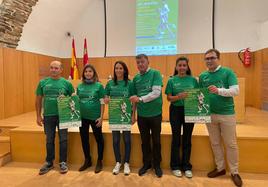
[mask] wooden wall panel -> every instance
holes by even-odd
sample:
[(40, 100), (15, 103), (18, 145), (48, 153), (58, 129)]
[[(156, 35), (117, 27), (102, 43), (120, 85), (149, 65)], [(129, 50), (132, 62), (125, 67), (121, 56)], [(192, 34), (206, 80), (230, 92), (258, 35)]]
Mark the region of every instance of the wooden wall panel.
[(165, 121), (169, 121), (169, 107), (170, 103), (167, 99), (167, 97), (165, 93), (165, 91), (168, 79), (170, 78), (168, 77), (163, 77), (163, 81), (162, 96), (163, 103), (162, 110), (162, 120)]
[(3, 50), (4, 49), (0, 48), (0, 119), (3, 119), (4, 117), (4, 74), (3, 67), (4, 69), (3, 64)]
[(5, 118), (23, 113), (23, 82), (23, 69), (22, 52), (20, 51), (12, 50), (14, 49), (3, 48), (4, 66), (4, 116)]
[(207, 69), (206, 66), (205, 62), (204, 61), (204, 55), (202, 54), (191, 54), (187, 55), (184, 55), (189, 58), (189, 63), (192, 73), (193, 76), (198, 77), (201, 73)]
[(261, 79), (262, 84), (261, 86), (262, 88), (261, 93), (262, 91), (262, 96), (261, 94), (262, 100), (262, 105), (268, 105), (268, 48), (262, 50), (262, 63), (263, 61), (262, 66), (263, 64), (261, 73), (262, 75), (262, 81)]
[(37, 85), (39, 81), (39, 72), (38, 55), (33, 53), (23, 52), (22, 56), (23, 68), (23, 112), (30, 112), (34, 110), (35, 110), (35, 92)]
[(172, 76), (174, 74), (174, 70), (176, 65), (176, 61), (179, 56), (180, 55), (177, 55), (173, 56), (167, 56), (166, 61), (166, 68), (167, 66), (166, 75), (167, 77)]
[(97, 72), (100, 79), (107, 79), (109, 75), (112, 75), (112, 62), (110, 58), (91, 58), (89, 62), (90, 64), (94, 66)]
[(43, 79), (45, 77), (49, 76), (49, 66), (52, 61), (55, 60), (61, 61), (61, 59), (59, 58), (49, 56), (41, 55), (38, 54), (37, 57), (38, 64), (39, 70), (38, 69), (39, 75), (39, 80)]
[(239, 123), (243, 123), (245, 120), (245, 78), (238, 78), (238, 80), (240, 91), (239, 95), (234, 97), (235, 112), (236, 116), (236, 121)]
[(149, 65), (150, 67), (160, 71), (161, 74), (165, 76), (167, 73), (166, 57), (167, 56), (150, 56), (149, 59)]
[(27, 112), (33, 111), (35, 109), (34, 105), (35, 101), (35, 91), (39, 80), (49, 75), (49, 65), (52, 60), (62, 60), (59, 58), (53, 57), (31, 53), (7, 48), (0, 48), (0, 74), (0, 90), (1, 88), (0, 97), (0, 118), (3, 117), (5, 118), (21, 114)]
[(130, 65), (129, 63), (130, 74), (132, 78), (133, 79), (136, 74), (139, 73), (138, 68), (137, 70), (136, 58), (134, 57), (130, 57)]
[(262, 60), (263, 64), (268, 64), (268, 48), (266, 48), (260, 51), (262, 51)]
[(248, 79), (247, 79), (249, 83), (248, 85), (246, 83), (246, 86), (249, 86), (252, 88), (246, 92), (246, 98), (252, 98), (251, 101), (252, 102), (251, 106), (253, 106), (257, 108), (261, 108), (262, 104), (262, 96), (261, 98), (262, 92), (262, 73), (263, 63), (262, 54), (262, 50), (261, 50), (254, 52), (253, 61), (253, 70), (247, 75), (248, 77)]
[(71, 64), (71, 59), (69, 58), (62, 58), (61, 61), (63, 65), (63, 78), (64, 76), (67, 80), (70, 74)]
[(221, 55), (221, 58), (220, 63), (225, 66), (231, 68), (236, 73), (237, 77), (244, 77), (246, 80), (245, 89), (246, 93), (246, 97), (250, 99), (247, 99), (246, 101), (248, 106), (252, 106), (254, 105), (254, 101), (251, 98), (250, 90), (251, 92), (252, 88), (251, 89), (252, 81), (252, 77), (250, 77), (254, 71), (254, 66), (249, 67), (245, 67), (239, 59), (237, 53), (225, 53)]

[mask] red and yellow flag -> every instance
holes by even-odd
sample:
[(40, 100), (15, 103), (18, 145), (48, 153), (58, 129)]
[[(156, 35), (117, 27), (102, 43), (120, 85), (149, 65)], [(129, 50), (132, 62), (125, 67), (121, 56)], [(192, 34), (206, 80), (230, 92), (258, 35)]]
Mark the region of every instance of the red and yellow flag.
[(87, 45), (87, 41), (85, 37), (84, 42), (84, 47), (83, 60), (83, 65), (85, 66), (88, 62), (88, 58)]
[(71, 69), (70, 76), (73, 80), (77, 80), (79, 79), (78, 68), (76, 57), (75, 43), (73, 38), (72, 40), (72, 54), (71, 65)]

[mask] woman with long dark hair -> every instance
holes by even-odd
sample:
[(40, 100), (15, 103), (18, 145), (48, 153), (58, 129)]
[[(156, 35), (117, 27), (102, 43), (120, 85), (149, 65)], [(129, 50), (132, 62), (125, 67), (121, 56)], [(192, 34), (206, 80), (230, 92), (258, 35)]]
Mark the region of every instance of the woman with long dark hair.
[[(169, 117), (172, 130), (172, 134), (171, 157), (170, 166), (174, 175), (178, 177), (182, 177), (182, 171), (184, 171), (186, 177), (191, 178), (192, 176), (192, 166), (190, 162), (191, 148), (191, 141), (192, 133), (194, 125), (193, 123), (185, 123), (184, 116), (184, 100), (187, 96), (186, 90), (193, 88), (197, 88), (198, 86), (197, 80), (191, 75), (191, 71), (188, 62), (190, 61), (185, 57), (181, 57), (176, 60), (176, 64), (174, 74), (168, 81), (167, 86), (165, 92), (167, 96), (168, 101), (171, 102), (170, 107), (170, 112)], [(181, 127), (183, 127), (182, 144), (182, 158), (180, 158), (181, 131)]]
[(77, 90), (77, 94), (80, 99), (80, 107), (82, 122), (82, 127), (79, 128), (85, 160), (83, 165), (80, 167), (79, 171), (83, 171), (92, 165), (90, 153), (89, 136), (89, 128), (91, 125), (95, 139), (97, 143), (98, 153), (98, 158), (97, 163), (95, 169), (95, 173), (99, 173), (102, 169), (102, 165), (104, 145), (104, 141), (102, 131), (102, 125), (104, 110), (104, 100), (103, 102), (104, 94), (104, 89), (101, 83), (99, 83), (98, 75), (95, 69), (92, 65), (88, 64), (83, 69), (82, 79), (82, 83), (78, 85)]
[[(129, 77), (128, 69), (125, 63), (121, 61), (117, 61), (114, 65), (114, 72), (113, 79), (108, 82), (105, 89), (105, 103), (109, 104), (110, 98), (128, 98), (133, 95), (133, 89), (132, 82), (129, 80), (128, 75)], [(124, 164), (124, 172), (125, 176), (130, 174), (130, 169), (129, 165), (131, 146), (131, 131), (127, 130), (123, 132), (123, 138), (125, 146), (125, 154), (124, 161), (122, 162), (121, 158), (120, 149), (120, 138), (121, 134), (120, 131), (114, 131), (113, 129), (112, 133), (113, 139), (113, 146), (116, 163), (116, 164), (113, 170), (113, 174), (116, 175), (118, 174), (121, 168), (122, 163), (125, 163)]]

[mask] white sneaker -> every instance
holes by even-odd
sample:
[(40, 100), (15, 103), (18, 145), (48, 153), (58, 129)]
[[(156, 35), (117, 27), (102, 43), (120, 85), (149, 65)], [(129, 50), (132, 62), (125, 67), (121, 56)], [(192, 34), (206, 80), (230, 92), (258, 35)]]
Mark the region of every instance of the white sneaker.
[(116, 164), (113, 170), (113, 174), (116, 175), (119, 173), (121, 167), (121, 163), (117, 162), (116, 163)]
[(127, 163), (124, 163), (124, 173), (125, 175), (129, 175), (130, 174), (130, 170), (129, 163), (125, 162)]
[(177, 177), (182, 177), (182, 173), (181, 170), (172, 170), (173, 175)]
[(193, 176), (192, 171), (190, 170), (186, 170), (185, 172), (185, 176), (188, 178), (192, 178)]

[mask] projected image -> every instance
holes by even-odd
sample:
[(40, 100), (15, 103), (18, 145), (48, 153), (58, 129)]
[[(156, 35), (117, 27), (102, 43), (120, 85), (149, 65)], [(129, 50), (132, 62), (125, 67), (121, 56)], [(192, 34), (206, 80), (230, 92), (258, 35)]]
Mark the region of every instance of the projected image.
[(178, 0), (137, 0), (136, 5), (136, 54), (144, 53), (148, 55), (166, 55), (177, 54), (177, 35), (178, 13)]

